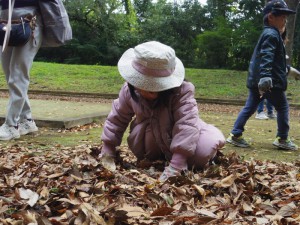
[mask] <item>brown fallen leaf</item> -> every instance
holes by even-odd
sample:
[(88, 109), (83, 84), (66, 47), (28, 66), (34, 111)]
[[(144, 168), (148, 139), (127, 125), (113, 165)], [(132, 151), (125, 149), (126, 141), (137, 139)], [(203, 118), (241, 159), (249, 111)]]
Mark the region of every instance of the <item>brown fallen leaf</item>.
[(160, 207), (162, 208), (157, 208), (153, 213), (152, 212), (150, 216), (152, 217), (159, 216), (165, 216), (170, 215), (173, 211), (174, 213), (175, 209), (168, 207)]
[(215, 184), (215, 187), (219, 187), (220, 189), (220, 187), (225, 188), (229, 187), (234, 184), (235, 178), (236, 178), (234, 174), (231, 174)]
[(124, 211), (126, 215), (126, 216), (131, 217), (136, 217), (138, 218), (142, 216), (145, 217), (149, 217), (149, 213), (145, 212), (141, 207), (132, 206), (128, 205), (126, 205), (122, 206), (123, 207), (117, 209), (117, 211)]

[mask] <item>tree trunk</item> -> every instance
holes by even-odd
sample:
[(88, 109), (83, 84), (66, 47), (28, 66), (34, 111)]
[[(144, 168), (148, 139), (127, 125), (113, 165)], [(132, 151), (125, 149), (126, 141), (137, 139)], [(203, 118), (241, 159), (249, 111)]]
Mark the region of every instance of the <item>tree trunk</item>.
[[(292, 57), (293, 51), (292, 53), (293, 48), (295, 25), (296, 19), (296, 15), (291, 15), (288, 17), (287, 26), (286, 24), (287, 34), (287, 39), (286, 48), (286, 52), (289, 57), (289, 58), (287, 61), (288, 64), (291, 64)], [(290, 9), (297, 11), (299, 7), (299, 1), (297, 0), (286, 0), (286, 2), (288, 5)]]

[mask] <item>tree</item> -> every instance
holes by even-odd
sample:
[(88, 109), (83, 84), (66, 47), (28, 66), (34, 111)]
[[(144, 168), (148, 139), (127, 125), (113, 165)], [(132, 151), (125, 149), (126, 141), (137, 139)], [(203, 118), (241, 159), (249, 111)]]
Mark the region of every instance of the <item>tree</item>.
[(78, 0), (74, 1), (64, 1), (66, 7), (72, 24), (73, 32), (73, 40), (68, 47), (69, 47), (68, 56), (64, 57), (65, 53), (60, 52), (62, 48), (50, 49), (42, 49), (36, 57), (44, 59), (47, 57), (52, 56), (48, 61), (55, 61), (59, 58), (61, 62), (88, 64), (92, 64), (115, 65), (120, 55), (123, 51), (122, 44), (122, 37), (124, 40), (124, 32), (125, 28), (128, 24), (127, 16), (123, 12), (123, 2), (120, 0)]
[(139, 21), (139, 37), (141, 42), (149, 40), (157, 40), (173, 47), (176, 51), (177, 56), (182, 59), (186, 67), (194, 67), (198, 63), (195, 59), (195, 53), (196, 45), (195, 41), (198, 34), (202, 32), (211, 26), (209, 21), (210, 19), (205, 16), (207, 12), (197, 0), (187, 0), (180, 4), (176, 4), (162, 0), (158, 0), (154, 7), (149, 6), (149, 10), (147, 14), (143, 13), (144, 16), (147, 15), (147, 17), (141, 17)]
[(300, 67), (300, 13), (297, 13), (297, 16), (295, 26), (295, 30), (293, 46), (293, 56), (291, 64), (292, 65), (297, 68), (299, 69)]
[[(221, 68), (246, 70), (254, 48), (263, 26), (263, 20), (262, 10), (267, 0), (252, 1), (248, 0), (207, 0), (207, 5), (202, 6), (198, 0), (183, 0), (179, 1), (159, 0), (64, 0), (72, 25), (74, 38), (68, 45), (57, 48), (41, 49), (37, 56), (37, 60), (65, 63), (115, 65), (120, 57), (125, 50), (145, 41), (156, 40), (164, 43), (174, 48), (178, 57), (182, 60), (186, 67), (194, 67)], [(300, 29), (294, 17), (290, 16), (288, 22), (288, 38), (287, 51), (294, 63), (299, 63), (299, 58), (300, 35), (298, 31), (294, 32), (296, 26)], [(286, 0), (291, 9), (299, 9), (299, 2), (294, 0)]]
[(228, 65), (229, 55), (231, 43), (232, 31), (230, 27), (228, 26), (227, 21), (223, 18), (219, 16), (219, 24), (215, 30), (210, 31), (206, 31), (202, 34), (198, 35), (197, 41), (198, 45), (197, 52), (198, 50), (198, 59), (200, 62), (202, 67), (209, 68), (226, 68)]
[(232, 23), (233, 24), (232, 31), (232, 44), (230, 50), (230, 59), (229, 68), (244, 70), (247, 70), (251, 56), (263, 27), (263, 22), (262, 10), (265, 4), (265, 1), (258, 1), (240, 0), (238, 3), (238, 7), (235, 11), (235, 16)]
[[(288, 41), (286, 45), (286, 51), (288, 56), (289, 56), (288, 62), (290, 65), (293, 57), (293, 51), (294, 37), (295, 31), (296, 15), (290, 15), (288, 19), (286, 27), (287, 27), (287, 39)], [(299, 1), (297, 0), (286, 0), (287, 3), (290, 9), (295, 10), (297, 13), (299, 6)]]

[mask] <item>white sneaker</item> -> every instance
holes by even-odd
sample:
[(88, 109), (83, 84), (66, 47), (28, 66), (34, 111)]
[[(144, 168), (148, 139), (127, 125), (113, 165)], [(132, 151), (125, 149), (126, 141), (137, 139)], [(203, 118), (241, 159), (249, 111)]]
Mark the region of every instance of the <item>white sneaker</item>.
[(29, 133), (36, 132), (38, 131), (38, 128), (35, 123), (34, 120), (25, 120), (19, 123), (19, 129), (20, 135), (25, 135)]
[(277, 118), (277, 115), (273, 112), (267, 115), (269, 117), (267, 118), (273, 119)]
[(20, 138), (20, 134), (18, 129), (12, 126), (8, 126), (8, 125), (4, 123), (0, 128), (0, 140), (5, 140), (3, 141), (14, 139)]
[(268, 118), (268, 116), (264, 113), (266, 112), (259, 112), (261, 113), (257, 113), (255, 117), (257, 119), (263, 120), (267, 120)]

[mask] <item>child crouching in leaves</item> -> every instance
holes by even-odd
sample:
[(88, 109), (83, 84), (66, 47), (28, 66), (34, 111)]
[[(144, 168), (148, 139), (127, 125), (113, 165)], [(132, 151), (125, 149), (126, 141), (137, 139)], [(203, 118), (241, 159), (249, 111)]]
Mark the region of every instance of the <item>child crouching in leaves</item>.
[(116, 147), (120, 145), (125, 131), (130, 124), (130, 133), (127, 140), (129, 147), (138, 160), (147, 159), (151, 161), (158, 160), (164, 160), (169, 162), (169, 165), (165, 167), (164, 171), (159, 178), (160, 181), (166, 181), (169, 177), (180, 175), (181, 171), (190, 168), (200, 169), (205, 167), (216, 154), (218, 150), (224, 146), (225, 142), (224, 136), (220, 130), (200, 119), (197, 105), (194, 95), (194, 88), (193, 84), (184, 80), (185, 74), (185, 70), (181, 61), (176, 57), (175, 52), (171, 47), (155, 41), (150, 41), (129, 49), (124, 53), (118, 63), (119, 72), (126, 82), (121, 89), (119, 93), (119, 98), (113, 101), (112, 109), (105, 122), (102, 137), (103, 147), (100, 155), (103, 166), (110, 168), (115, 168), (115, 163), (113, 159), (116, 155)]

